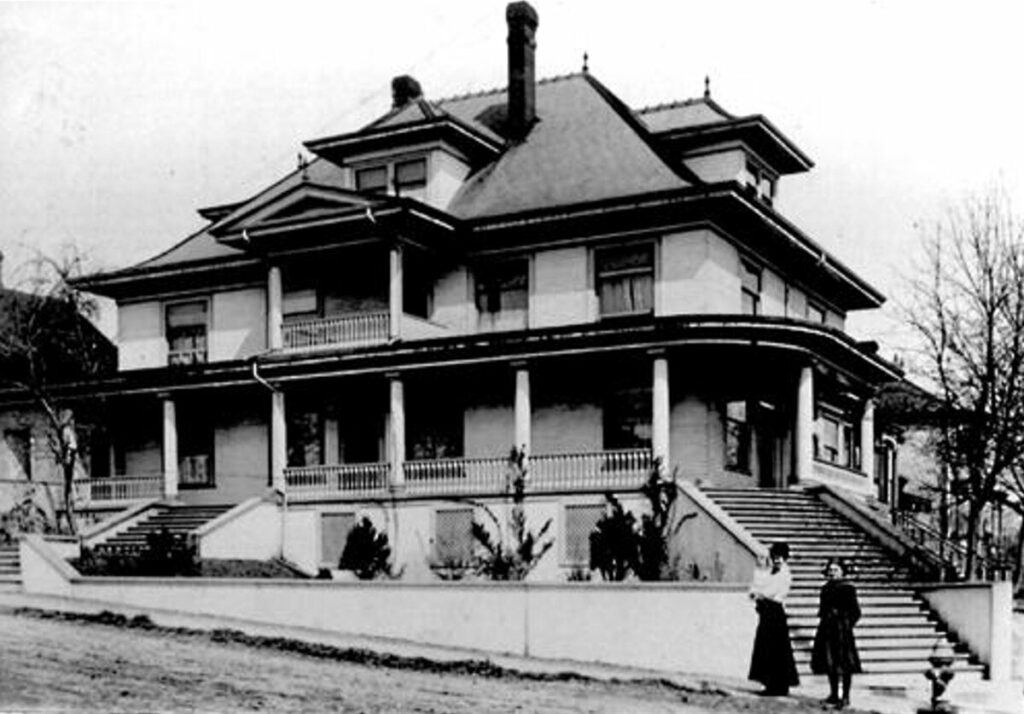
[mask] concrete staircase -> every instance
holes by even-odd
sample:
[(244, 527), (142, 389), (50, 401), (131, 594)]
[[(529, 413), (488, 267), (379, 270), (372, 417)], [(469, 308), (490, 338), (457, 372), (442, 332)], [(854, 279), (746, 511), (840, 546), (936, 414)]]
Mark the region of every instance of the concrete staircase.
[(100, 553), (143, 549), (147, 544), (149, 537), (159, 533), (165, 528), (171, 534), (177, 537), (186, 537), (191, 532), (230, 509), (231, 505), (197, 506), (174, 506), (162, 505), (154, 508), (149, 515), (124, 530), (94, 546), (95, 552)]
[(0, 592), (7, 591), (20, 590), (21, 586), (21, 579), (19, 545), (17, 541), (10, 544), (0, 545)]
[(958, 678), (981, 678), (984, 669), (951, 637), (912, 586), (913, 573), (866, 533), (813, 496), (799, 491), (704, 488), (704, 492), (766, 548), (776, 541), (787, 541), (791, 550), (790, 567), (793, 574), (793, 587), (786, 604), (797, 666), (801, 675), (809, 675), (811, 650), (817, 622), (818, 593), (824, 581), (823, 568), (828, 557), (841, 557), (852, 566), (851, 580), (857, 587), (862, 616), (855, 631), (865, 674), (880, 675), (922, 673), (929, 667), (928, 658), (934, 653), (953, 656)]

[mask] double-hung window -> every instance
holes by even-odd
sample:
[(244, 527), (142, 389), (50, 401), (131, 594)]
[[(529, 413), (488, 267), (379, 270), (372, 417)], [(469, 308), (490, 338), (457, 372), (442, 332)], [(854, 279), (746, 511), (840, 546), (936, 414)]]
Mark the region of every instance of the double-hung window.
[(743, 259), (741, 263), (741, 309), (744, 314), (756, 315), (761, 312), (760, 302), (761, 298), (762, 272), (759, 267)]
[(396, 195), (405, 195), (412, 194), (426, 187), (427, 181), (427, 161), (424, 157), (363, 167), (355, 170), (355, 186), (358, 191), (374, 193), (392, 193)]
[(207, 362), (207, 321), (208, 303), (205, 299), (167, 305), (165, 313), (166, 324), (165, 329), (168, 351), (168, 364), (173, 365), (186, 365)]
[(388, 165), (382, 165), (358, 169), (355, 172), (355, 178), (356, 190), (361, 191), (375, 193), (387, 193), (388, 189)]
[(395, 193), (402, 196), (410, 191), (425, 188), (427, 181), (427, 170), (425, 157), (411, 160), (397, 162), (394, 166), (394, 179)]
[(859, 468), (859, 460), (855, 440), (855, 432), (852, 424), (840, 415), (830, 411), (819, 413), (815, 443), (815, 455), (817, 459), (840, 466), (848, 468)]
[(654, 281), (654, 246), (651, 242), (636, 245), (621, 246), (599, 249), (595, 254), (596, 286), (599, 302), (600, 316), (605, 317), (653, 313)]
[(528, 264), (526, 260), (511, 260), (478, 267), (475, 271), (475, 301), (481, 329), (520, 329), (525, 328), (528, 304)]
[(765, 203), (771, 205), (776, 195), (776, 177), (769, 171), (753, 161), (747, 161), (745, 166), (746, 182), (751, 192), (759, 199)]

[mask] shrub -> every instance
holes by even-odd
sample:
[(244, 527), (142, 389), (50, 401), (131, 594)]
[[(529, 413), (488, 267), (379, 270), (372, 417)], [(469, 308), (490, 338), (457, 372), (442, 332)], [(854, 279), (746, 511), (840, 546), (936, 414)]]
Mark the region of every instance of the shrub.
[(72, 564), (83, 574), (105, 576), (152, 576), (156, 577), (199, 576), (201, 571), (194, 545), (189, 545), (183, 535), (174, 535), (165, 528), (156, 533), (150, 533), (144, 548), (105, 548), (98, 550), (84, 548), (80, 558)]
[(507, 533), (502, 530), (499, 520), (488, 507), (480, 506), (489, 517), (494, 527), (493, 532), (475, 519), (472, 524), (472, 535), (479, 548), (474, 560), (474, 569), (478, 574), (493, 580), (524, 580), (553, 545), (553, 540), (544, 538), (553, 523), (550, 518), (535, 532), (528, 528), (524, 505), (527, 471), (525, 450), (513, 448), (508, 457), (508, 482), (512, 500), (512, 506), (507, 525)]
[(605, 512), (595, 525), (595, 529), (590, 535), (590, 568), (599, 572), (604, 581), (622, 581), (632, 572), (636, 572), (639, 565), (639, 539), (636, 529), (636, 520), (632, 513), (626, 511), (616, 497), (610, 493), (605, 493), (606, 505)]
[(397, 578), (399, 574), (394, 574), (391, 562), (391, 550), (387, 534), (382, 532), (378, 533), (376, 528), (368, 517), (364, 516), (349, 532), (339, 563), (340, 569), (353, 571), (360, 580), (370, 580), (381, 576)]
[(640, 580), (649, 581), (667, 580), (678, 576), (677, 570), (670, 566), (668, 546), (684, 522), (698, 515), (694, 513), (678, 515), (675, 506), (678, 493), (674, 475), (671, 480), (663, 478), (661, 461), (657, 458), (652, 465), (648, 478), (641, 490), (648, 502), (648, 512), (642, 515), (638, 526), (634, 516), (624, 510), (618, 500), (611, 494), (606, 494), (607, 508), (591, 535), (591, 567), (599, 571), (605, 580), (624, 580), (632, 571)]

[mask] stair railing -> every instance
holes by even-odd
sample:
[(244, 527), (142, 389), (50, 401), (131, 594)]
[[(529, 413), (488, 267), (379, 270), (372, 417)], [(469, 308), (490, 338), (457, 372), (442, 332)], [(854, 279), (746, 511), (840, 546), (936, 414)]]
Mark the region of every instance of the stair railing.
[[(965, 573), (968, 550), (966, 546), (944, 535), (937, 529), (916, 519), (912, 513), (904, 511), (893, 511), (893, 522), (903, 533), (919, 547), (927, 551), (944, 564), (946, 579), (959, 579), (965, 576), (969, 578), (972, 574)], [(980, 543), (975, 546), (973, 575), (981, 579), (1004, 580), (1009, 579), (1012, 568), (1004, 558), (990, 556), (983, 551)]]

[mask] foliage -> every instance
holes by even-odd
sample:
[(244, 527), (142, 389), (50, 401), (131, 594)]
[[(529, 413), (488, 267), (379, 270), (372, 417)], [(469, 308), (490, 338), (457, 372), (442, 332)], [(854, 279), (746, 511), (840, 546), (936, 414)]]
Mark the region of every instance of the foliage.
[(86, 380), (110, 373), (116, 368), (116, 351), (90, 321), (97, 316), (98, 307), (95, 299), (72, 287), (74, 279), (82, 273), (83, 259), (76, 251), (69, 250), (57, 259), (39, 255), (28, 264), (29, 274), (23, 290), (0, 289), (0, 387), (21, 390), (46, 419), (48, 447), (62, 473), (64, 510), (68, 530), (73, 533), (75, 529), (72, 485), (80, 455), (76, 420), (72, 407), (80, 408), (60, 388), (69, 382)]
[(671, 566), (669, 554), (669, 545), (685, 521), (695, 517), (697, 513), (677, 514), (676, 503), (678, 493), (674, 476), (671, 480), (663, 478), (661, 461), (656, 458), (641, 491), (648, 501), (648, 511), (642, 515), (638, 526), (634, 515), (625, 511), (613, 494), (606, 494), (607, 508), (591, 536), (591, 567), (598, 570), (604, 580), (621, 581), (631, 573), (645, 581), (669, 580), (678, 576), (677, 568)]
[(21, 500), (4, 513), (0, 514), (0, 542), (10, 542), (16, 536), (20, 534), (33, 533), (47, 534), (53, 532), (53, 526), (44, 509), (37, 504), (36, 499), (35, 486), (30, 484), (25, 490)]
[(147, 535), (147, 544), (141, 549), (120, 547), (97, 549), (83, 548), (80, 559), (71, 562), (83, 575), (173, 577), (180, 576), (192, 577), (201, 575), (201, 569), (194, 544), (188, 543), (184, 535), (172, 533), (165, 528)]
[(508, 482), (512, 503), (507, 524), (507, 533), (503, 531), (499, 520), (487, 506), (479, 506), (491, 519), (493, 530), (475, 520), (472, 524), (472, 537), (479, 547), (474, 559), (474, 569), (476, 573), (492, 580), (509, 581), (524, 580), (553, 545), (553, 540), (545, 538), (552, 524), (552, 519), (548, 519), (536, 532), (528, 528), (524, 505), (525, 499), (525, 485), (528, 474), (525, 451), (514, 447), (510, 452), (508, 460)]
[(432, 572), (440, 579), (444, 581), (461, 581), (473, 570), (474, 564), (472, 560), (466, 559), (456, 556), (447, 556), (445, 557), (428, 559), (428, 565)]
[(624, 509), (618, 499), (612, 493), (605, 493), (606, 503), (605, 512), (595, 525), (595, 529), (590, 535), (590, 568), (598, 571), (604, 581), (622, 581), (631, 573), (635, 573), (639, 566), (639, 542), (636, 519), (632, 513)]
[(394, 573), (391, 561), (391, 547), (386, 533), (378, 532), (369, 517), (363, 516), (349, 532), (339, 563), (340, 569), (353, 571), (360, 580), (368, 580), (383, 576), (388, 577), (397, 577), (401, 574)]
[(973, 571), (982, 514), (1003, 487), (1024, 496), (1024, 481), (1015, 478), (1024, 462), (1024, 225), (1015, 217), (1008, 198), (998, 190), (966, 199), (923, 235), (924, 262), (910, 286), (911, 298), (903, 313), (922, 345), (910, 367), (937, 390), (942, 407), (937, 417), (936, 454), (953, 475), (956, 495), (965, 500), (968, 508), (965, 574)]

